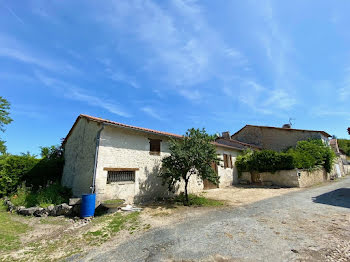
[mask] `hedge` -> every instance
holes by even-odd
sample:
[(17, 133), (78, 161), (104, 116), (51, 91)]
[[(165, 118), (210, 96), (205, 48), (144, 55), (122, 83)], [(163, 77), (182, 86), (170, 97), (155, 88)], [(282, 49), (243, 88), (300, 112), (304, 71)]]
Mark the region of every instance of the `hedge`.
[(11, 155), (9, 154), (0, 156), (0, 197), (12, 194), (24, 183), (28, 186), (35, 190), (46, 185), (50, 182), (59, 181), (61, 178), (64, 162), (62, 148), (54, 147), (42, 148), (42, 158), (38, 158), (35, 156), (28, 153), (20, 155)]
[(324, 145), (321, 140), (309, 140), (307, 141), (299, 141), (295, 148), (291, 148), (284, 152), (278, 152), (271, 150), (252, 151), (250, 150), (246, 151), (243, 155), (238, 156), (236, 160), (236, 165), (239, 172), (250, 172), (254, 171), (263, 172), (275, 172), (279, 170), (288, 170), (297, 168), (302, 169), (310, 169), (323, 166), (327, 172), (330, 172), (332, 168), (335, 155), (329, 146)]

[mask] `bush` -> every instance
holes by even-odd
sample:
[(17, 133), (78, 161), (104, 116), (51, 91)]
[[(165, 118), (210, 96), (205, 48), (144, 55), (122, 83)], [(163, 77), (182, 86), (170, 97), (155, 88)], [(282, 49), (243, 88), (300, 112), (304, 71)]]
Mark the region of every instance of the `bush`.
[(62, 148), (53, 146), (51, 147), (42, 147), (42, 158), (39, 159), (29, 153), (20, 155), (4, 155), (0, 156), (0, 196), (9, 195), (16, 191), (18, 187), (25, 182), (27, 186), (37, 189), (44, 186), (53, 181), (59, 181), (61, 178), (64, 162)]
[(35, 156), (28, 154), (23, 155), (6, 155), (0, 156), (0, 196), (8, 195), (16, 190), (19, 185), (24, 181), (24, 178), (33, 168), (40, 160), (35, 158)]
[(310, 169), (323, 166), (327, 172), (330, 172), (332, 168), (335, 155), (329, 146), (324, 145), (321, 140), (310, 140), (306, 141), (299, 141), (296, 147), (288, 149), (286, 152), (278, 152), (270, 150), (254, 151), (255, 152), (250, 151), (246, 152), (242, 155), (238, 156), (236, 160), (236, 165), (239, 173), (248, 171), (249, 172), (255, 171), (262, 172), (274, 172), (278, 170), (288, 170), (296, 168), (303, 169)]
[(350, 156), (350, 140), (346, 139), (338, 139), (337, 142), (338, 140), (338, 145), (341, 150), (345, 152), (344, 153), (348, 156)]
[(63, 203), (68, 203), (69, 199), (72, 194), (70, 189), (61, 186), (59, 182), (55, 182), (47, 185), (47, 186), (42, 188), (38, 190), (31, 188), (26, 187), (24, 184), (18, 188), (16, 192), (9, 198), (14, 205), (19, 206), (31, 207), (35, 206), (46, 207), (50, 205), (57, 205)]

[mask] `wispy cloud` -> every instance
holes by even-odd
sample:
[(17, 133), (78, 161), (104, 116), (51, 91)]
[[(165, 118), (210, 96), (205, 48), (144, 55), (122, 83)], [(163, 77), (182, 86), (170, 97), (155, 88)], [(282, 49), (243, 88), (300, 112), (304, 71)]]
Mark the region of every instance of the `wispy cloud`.
[(58, 59), (51, 59), (41, 55), (28, 49), (24, 47), (14, 39), (5, 35), (0, 35), (0, 57), (5, 57), (24, 63), (29, 64), (48, 70), (57, 72), (72, 73), (80, 73), (80, 71), (69, 63), (63, 62)]
[(14, 17), (16, 17), (14, 18), (22, 24), (25, 25), (24, 21), (8, 6), (3, 2), (0, 3), (9, 11), (9, 13)]
[[(209, 79), (217, 77), (221, 75), (222, 68), (225, 64), (229, 68), (241, 66), (247, 64), (247, 60), (239, 50), (227, 44), (216, 31), (207, 22), (203, 14), (202, 8), (194, 1), (175, 0), (168, 3), (168, 9), (158, 2), (150, 1), (120, 1), (116, 2), (96, 19), (104, 25), (114, 28), (116, 35), (132, 35), (145, 51), (142, 57), (139, 57), (139, 67), (146, 71), (154, 80), (161, 81), (164, 88), (169, 87), (173, 88), (186, 98), (193, 99), (193, 97), (199, 98), (198, 93), (194, 95), (187, 95), (191, 92), (185, 90), (205, 82)], [(124, 40), (118, 39), (119, 43)]]
[(164, 120), (163, 116), (162, 118), (161, 116), (154, 108), (147, 106), (143, 107), (142, 106), (141, 110), (150, 116), (156, 119), (160, 120)]
[(297, 103), (296, 99), (292, 98), (285, 90), (281, 89), (275, 89), (271, 90), (252, 80), (243, 81), (240, 90), (239, 98), (240, 102), (248, 106), (255, 111), (259, 113), (265, 114), (284, 115), (284, 113), (292, 108)]
[(103, 99), (92, 94), (88, 94), (86, 90), (77, 87), (71, 84), (45, 75), (39, 72), (36, 72), (36, 76), (42, 83), (51, 88), (55, 90), (61, 94), (67, 99), (83, 102), (91, 106), (98, 107), (106, 110), (114, 114), (124, 117), (131, 117), (131, 115), (119, 105), (115, 102), (108, 99)]

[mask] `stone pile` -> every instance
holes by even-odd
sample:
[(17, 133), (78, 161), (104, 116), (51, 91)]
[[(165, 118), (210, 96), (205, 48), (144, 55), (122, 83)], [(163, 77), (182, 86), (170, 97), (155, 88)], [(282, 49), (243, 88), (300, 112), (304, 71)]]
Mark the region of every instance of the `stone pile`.
[(70, 216), (79, 215), (80, 204), (74, 203), (74, 205), (69, 205), (65, 203), (59, 205), (53, 206), (55, 205), (51, 205), (46, 208), (37, 207), (33, 207), (25, 208), (24, 206), (20, 206), (16, 207), (9, 199), (5, 199), (4, 203), (8, 206), (7, 207), (8, 211), (12, 212), (16, 212), (21, 215), (28, 216), (44, 217), (49, 216)]

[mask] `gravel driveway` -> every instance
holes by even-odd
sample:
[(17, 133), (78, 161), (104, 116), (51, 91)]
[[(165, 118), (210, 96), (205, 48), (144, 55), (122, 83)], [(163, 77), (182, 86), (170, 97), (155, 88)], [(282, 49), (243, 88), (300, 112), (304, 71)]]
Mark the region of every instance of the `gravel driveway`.
[(350, 261), (350, 178), (345, 178), (340, 181), (267, 199), (248, 205), (235, 208), (231, 207), (212, 211), (203, 216), (193, 218), (187, 221), (172, 226), (151, 230), (140, 237), (131, 240), (109, 250), (94, 250), (84, 257), (81, 261)]

